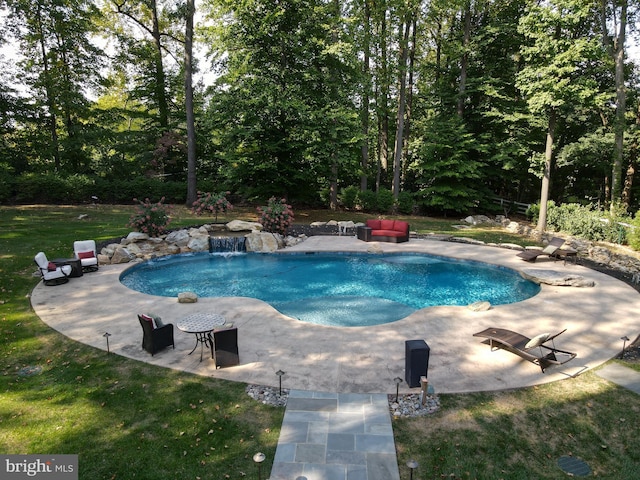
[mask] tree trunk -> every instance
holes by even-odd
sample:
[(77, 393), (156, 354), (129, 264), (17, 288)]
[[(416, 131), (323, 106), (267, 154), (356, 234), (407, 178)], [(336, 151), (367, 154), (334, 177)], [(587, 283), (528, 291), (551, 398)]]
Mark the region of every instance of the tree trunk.
[[(614, 143), (610, 206), (612, 213), (617, 203), (621, 199), (622, 189), (622, 169), (624, 153), (624, 136), (626, 128), (625, 118), (626, 102), (626, 94), (624, 68), (626, 32), (628, 5), (628, 0), (621, 0), (619, 4), (620, 10), (620, 18), (613, 23), (619, 26), (613, 45), (611, 43), (608, 30), (607, 5), (607, 0), (601, 0), (601, 25), (603, 36), (603, 43), (609, 54), (613, 58), (615, 65), (616, 107), (616, 118), (614, 123), (615, 145)], [(617, 12), (615, 3), (611, 11)]]
[[(634, 136), (629, 148), (630, 154), (629, 163), (625, 177), (624, 186), (622, 193), (622, 204), (627, 212), (629, 208), (632, 200), (632, 187), (638, 159), (638, 150), (639, 148), (637, 136)], [(640, 106), (639, 104), (636, 114), (636, 127), (640, 127)]]
[(468, 64), (468, 51), (470, 39), (471, 19), (470, 2), (466, 2), (464, 16), (463, 50), (460, 68), (460, 77), (458, 89), (457, 115), (461, 120), (464, 115), (465, 98), (466, 92), (466, 87)]
[(162, 53), (161, 33), (160, 31), (156, 0), (151, 0), (152, 17), (153, 21), (152, 33), (156, 48), (156, 56), (155, 60), (156, 68), (156, 95), (158, 104), (159, 116), (159, 125), (165, 129), (168, 128), (169, 123), (168, 104), (166, 96), (165, 86), (166, 80), (163, 66)]
[(49, 115), (48, 122), (48, 126), (50, 131), (54, 161), (54, 169), (59, 172), (61, 166), (59, 140), (57, 129), (57, 119), (53, 97), (47, 53), (47, 50), (42, 25), (41, 8), (38, 3), (37, 13), (39, 42), (40, 44), (42, 58), (45, 93), (46, 97), (45, 101)]
[(413, 101), (414, 79), (414, 70), (416, 49), (417, 33), (417, 14), (414, 14), (412, 24), (412, 34), (411, 47), (409, 53), (408, 82), (407, 89), (407, 97), (405, 117), (405, 130), (404, 134), (402, 172), (401, 180), (403, 184), (405, 183), (407, 170), (410, 158), (409, 146), (410, 140)]
[(538, 235), (542, 235), (546, 231), (547, 213), (547, 205), (549, 194), (550, 181), (552, 164), (556, 121), (556, 113), (554, 109), (550, 109), (549, 115), (545, 154), (545, 159), (544, 174), (542, 180), (540, 202), (540, 209), (537, 227)]
[(388, 105), (390, 88), (388, 74), (387, 41), (387, 32), (386, 9), (383, 9), (380, 28), (379, 40), (380, 44), (381, 66), (381, 70), (377, 73), (380, 86), (380, 92), (378, 106), (379, 125), (378, 132), (378, 165), (376, 179), (376, 191), (379, 191), (382, 183), (382, 179), (388, 169), (389, 147), (389, 109)]
[(185, 35), (185, 98), (187, 142), (187, 206), (191, 206), (197, 198), (197, 186), (196, 169), (197, 165), (196, 154), (196, 142), (193, 97), (192, 69), (193, 65), (193, 38), (194, 28), (195, 0), (187, 0), (186, 24)]
[(360, 191), (367, 191), (369, 160), (369, 118), (371, 78), (370, 69), (370, 40), (371, 34), (370, 29), (371, 19), (370, 0), (364, 0), (364, 25), (363, 66), (363, 77), (364, 75), (361, 114), (362, 136), (363, 136), (361, 150), (361, 172)]
[(394, 199), (398, 199), (400, 188), (400, 178), (405, 115), (406, 99), (406, 84), (408, 49), (407, 49), (411, 23), (408, 12), (404, 25), (401, 25), (400, 32), (404, 31), (401, 35), (399, 57), (399, 81), (398, 106), (396, 124), (396, 135), (394, 151), (393, 179), (392, 188)]

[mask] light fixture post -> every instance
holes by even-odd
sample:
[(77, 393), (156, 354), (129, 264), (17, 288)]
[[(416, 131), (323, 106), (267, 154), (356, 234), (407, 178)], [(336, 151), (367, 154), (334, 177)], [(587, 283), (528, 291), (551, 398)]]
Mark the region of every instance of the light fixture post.
[(111, 335), (110, 333), (106, 332), (102, 336), (106, 338), (107, 350), (108, 355), (110, 352), (109, 342), (109, 338)]
[(276, 372), (275, 372), (276, 374), (279, 378), (279, 395), (282, 396), (282, 376), (286, 373), (282, 370), (280, 369)]
[(401, 377), (396, 377), (395, 376), (394, 381), (396, 385), (396, 393), (395, 402), (398, 403), (399, 393), (399, 387), (402, 382), (403, 381)]
[(260, 452), (254, 454), (253, 459), (257, 466), (258, 472), (258, 480), (261, 480), (261, 466), (264, 461), (266, 457), (264, 453)]
[(623, 359), (624, 357), (624, 352), (626, 348), (626, 342), (630, 340), (626, 335), (621, 337), (621, 340), (623, 340), (623, 347), (620, 355), (620, 359)]
[(418, 466), (419, 465), (417, 461), (413, 459), (411, 459), (405, 464), (409, 467), (410, 471), (410, 480), (413, 480), (413, 472)]

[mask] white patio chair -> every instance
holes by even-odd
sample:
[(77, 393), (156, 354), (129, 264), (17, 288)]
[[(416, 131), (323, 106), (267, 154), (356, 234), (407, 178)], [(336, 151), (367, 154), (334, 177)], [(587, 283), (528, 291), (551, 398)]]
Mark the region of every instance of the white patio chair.
[(71, 265), (58, 266), (52, 262), (49, 262), (46, 256), (43, 252), (40, 252), (33, 258), (38, 267), (42, 276), (44, 285), (57, 285), (65, 283), (69, 281), (68, 277), (71, 273), (72, 269)]
[(96, 244), (94, 240), (85, 240), (81, 241), (75, 241), (73, 245), (74, 253), (75, 258), (80, 259), (82, 266), (84, 272), (94, 271), (98, 270), (98, 262), (96, 250)]

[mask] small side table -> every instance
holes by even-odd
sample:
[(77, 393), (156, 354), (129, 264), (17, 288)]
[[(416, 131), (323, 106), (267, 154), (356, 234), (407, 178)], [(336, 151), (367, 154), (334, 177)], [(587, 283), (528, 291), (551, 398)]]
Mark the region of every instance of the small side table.
[(222, 315), (216, 314), (200, 313), (196, 313), (187, 316), (177, 321), (176, 325), (178, 329), (186, 333), (193, 333), (196, 337), (196, 343), (189, 355), (193, 354), (199, 343), (201, 347), (201, 356), (200, 361), (202, 361), (204, 345), (211, 349), (211, 354), (215, 366), (215, 349), (211, 332), (217, 327), (224, 325), (226, 321)]
[(357, 227), (356, 235), (357, 233), (357, 238), (362, 241), (369, 242), (371, 241), (372, 233), (372, 229), (369, 227), (363, 226), (359, 226), (360, 227)]
[(56, 258), (51, 261), (59, 267), (61, 266), (68, 265), (72, 267), (71, 273), (68, 277), (79, 277), (83, 276), (83, 271), (81, 261), (80, 259), (72, 258), (64, 259), (66, 258)]

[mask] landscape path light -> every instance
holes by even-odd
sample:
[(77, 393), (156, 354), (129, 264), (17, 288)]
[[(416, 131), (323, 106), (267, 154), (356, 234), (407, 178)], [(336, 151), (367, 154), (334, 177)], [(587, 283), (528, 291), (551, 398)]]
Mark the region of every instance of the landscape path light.
[(620, 355), (620, 359), (623, 359), (624, 357), (624, 353), (626, 346), (626, 342), (630, 340), (626, 335), (621, 337), (621, 338), (623, 341), (623, 347)]
[(413, 480), (413, 472), (418, 466), (419, 465), (417, 461), (413, 459), (411, 459), (405, 464), (409, 467), (410, 471), (410, 480)]
[(258, 472), (258, 480), (261, 480), (261, 466), (264, 461), (266, 457), (264, 453), (260, 452), (254, 454), (253, 459), (257, 466)]
[(394, 381), (396, 385), (396, 393), (395, 402), (398, 403), (399, 391), (399, 387), (402, 382), (403, 381), (401, 377), (396, 377), (395, 376)]
[(280, 369), (274, 373), (279, 377), (279, 395), (282, 396), (282, 376), (286, 373), (282, 370)]
[(106, 338), (107, 348), (107, 353), (110, 353), (109, 340), (109, 336), (110, 338), (111, 334), (107, 332), (105, 332), (102, 336)]

